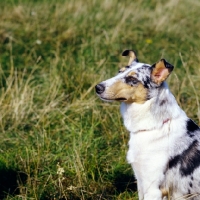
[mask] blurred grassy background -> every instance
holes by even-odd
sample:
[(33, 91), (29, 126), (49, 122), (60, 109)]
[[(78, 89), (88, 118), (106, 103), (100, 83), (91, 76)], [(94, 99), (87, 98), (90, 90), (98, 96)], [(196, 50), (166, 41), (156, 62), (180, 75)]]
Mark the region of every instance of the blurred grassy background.
[(122, 123), (118, 103), (107, 104), (103, 102), (96, 97), (94, 90), (95, 84), (116, 74), (119, 68), (127, 64), (127, 58), (121, 57), (121, 52), (126, 49), (136, 50), (140, 61), (153, 64), (163, 57), (175, 66), (175, 70), (168, 80), (171, 89), (181, 107), (199, 124), (200, 116), (199, 107), (200, 71), (200, 21), (199, 16), (200, 4), (199, 0), (179, 0), (160, 1), (150, 0), (146, 1), (138, 0), (129, 1), (105, 0), (47, 0), (38, 1), (14, 0), (0, 1), (0, 162), (0, 199), (67, 199), (71, 200), (82, 199), (137, 199), (132, 171), (125, 158), (127, 149), (128, 134)]

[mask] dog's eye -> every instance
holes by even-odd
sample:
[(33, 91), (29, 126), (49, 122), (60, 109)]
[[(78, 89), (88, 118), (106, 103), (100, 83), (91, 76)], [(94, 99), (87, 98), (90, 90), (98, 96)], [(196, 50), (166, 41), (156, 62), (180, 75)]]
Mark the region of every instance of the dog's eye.
[(134, 85), (138, 83), (138, 80), (135, 78), (131, 76), (129, 76), (125, 78), (125, 81), (127, 84)]

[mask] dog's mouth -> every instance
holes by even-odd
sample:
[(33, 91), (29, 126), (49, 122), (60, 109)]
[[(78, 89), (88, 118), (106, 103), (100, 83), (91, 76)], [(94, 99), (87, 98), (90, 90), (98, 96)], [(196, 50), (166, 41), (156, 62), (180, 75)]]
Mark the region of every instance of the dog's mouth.
[(127, 99), (122, 97), (121, 98), (117, 98), (114, 100), (121, 101), (126, 101)]
[(102, 100), (110, 102), (113, 101), (127, 101), (127, 99), (122, 97), (113, 99), (111, 99), (100, 97)]

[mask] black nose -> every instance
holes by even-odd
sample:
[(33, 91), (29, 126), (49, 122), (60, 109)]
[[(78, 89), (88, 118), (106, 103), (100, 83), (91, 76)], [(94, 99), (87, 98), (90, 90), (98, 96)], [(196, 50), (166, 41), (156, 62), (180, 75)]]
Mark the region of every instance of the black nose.
[(95, 86), (96, 92), (98, 94), (102, 94), (104, 91), (105, 90), (105, 86), (103, 84), (99, 84)]

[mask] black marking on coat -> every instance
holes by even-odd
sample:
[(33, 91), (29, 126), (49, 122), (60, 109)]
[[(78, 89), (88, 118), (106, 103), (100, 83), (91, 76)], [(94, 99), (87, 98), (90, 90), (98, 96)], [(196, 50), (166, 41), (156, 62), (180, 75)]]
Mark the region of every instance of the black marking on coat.
[(142, 65), (141, 69), (145, 69), (150, 67), (151, 66), (145, 64), (143, 65)]
[(139, 59), (137, 58), (135, 58), (135, 62), (139, 62)]
[(182, 154), (177, 155), (170, 159), (169, 164), (168, 163), (169, 169), (170, 169), (177, 166), (179, 163), (180, 165), (180, 172), (182, 176), (187, 176), (192, 174), (196, 168), (200, 166), (200, 151), (198, 148), (199, 145), (197, 140), (194, 140), (187, 149), (182, 152)]
[(186, 126), (187, 128), (187, 134), (191, 137), (192, 137), (194, 136), (194, 132), (198, 130), (199, 130), (199, 126), (195, 123), (194, 124), (193, 120), (189, 119), (188, 118)]
[(147, 96), (146, 100), (150, 100), (151, 98), (151, 97), (148, 93)]
[(191, 194), (191, 192), (189, 188), (188, 190), (188, 194)]
[(194, 179), (192, 175), (191, 178), (192, 181)]
[(150, 84), (150, 77), (146, 76), (144, 80), (143, 78), (143, 83), (145, 88), (149, 88)]
[(190, 181), (189, 185), (192, 189), (193, 185)]
[(162, 106), (166, 103), (166, 100), (162, 100), (159, 105)]
[(181, 160), (181, 156), (179, 155), (178, 155), (174, 156), (174, 157), (170, 159), (169, 164), (168, 163), (169, 169), (170, 169), (177, 166), (180, 160)]
[(125, 82), (130, 85), (133, 86), (135, 86), (138, 82), (139, 81), (135, 78), (131, 76), (127, 76), (126, 78), (125, 76)]

